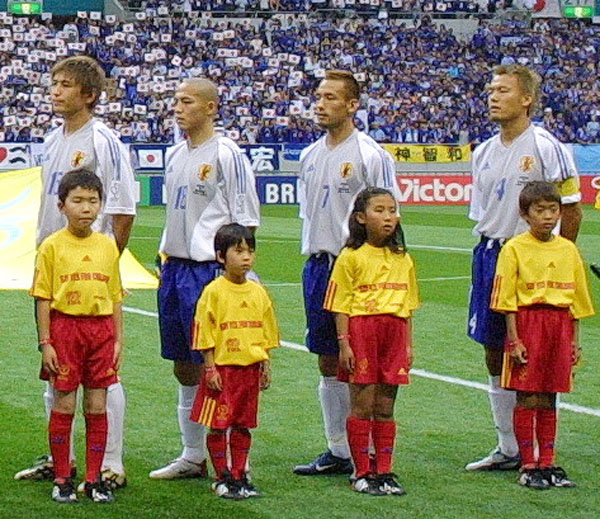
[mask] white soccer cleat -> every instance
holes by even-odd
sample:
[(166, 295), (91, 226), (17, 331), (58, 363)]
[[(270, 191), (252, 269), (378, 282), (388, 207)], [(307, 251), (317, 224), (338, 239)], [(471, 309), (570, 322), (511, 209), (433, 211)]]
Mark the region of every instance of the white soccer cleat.
[(516, 470), (520, 468), (520, 457), (518, 453), (516, 456), (508, 456), (501, 451), (499, 447), (496, 447), (489, 455), (479, 460), (470, 463), (465, 466), (466, 471), (482, 471), (505, 470)]
[(207, 465), (205, 460), (200, 463), (195, 463), (181, 458), (177, 458), (169, 463), (164, 467), (150, 472), (148, 476), (152, 479), (164, 479), (169, 480), (173, 479), (194, 478), (203, 478), (208, 476)]

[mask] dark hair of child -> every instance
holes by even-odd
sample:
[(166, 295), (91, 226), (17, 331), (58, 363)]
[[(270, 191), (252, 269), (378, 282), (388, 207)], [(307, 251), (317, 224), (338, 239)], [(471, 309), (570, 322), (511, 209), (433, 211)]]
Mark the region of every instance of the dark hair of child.
[(519, 196), (519, 208), (521, 214), (527, 214), (531, 205), (541, 201), (556, 202), (561, 206), (561, 197), (555, 185), (551, 183), (543, 181), (533, 181), (525, 184)]
[(233, 246), (234, 247), (241, 244), (245, 241), (249, 248), (255, 250), (255, 237), (249, 228), (236, 223), (232, 223), (220, 227), (215, 236), (214, 243), (214, 247), (216, 255), (220, 252), (222, 258), (226, 258), (226, 254), (228, 249)]
[[(365, 213), (370, 199), (377, 196), (386, 195), (393, 199), (393, 195), (389, 190), (376, 187), (368, 187), (359, 193), (354, 203), (349, 223), (349, 237), (344, 246), (354, 249), (359, 249), (367, 240), (367, 234), (365, 225), (358, 222), (356, 218), (357, 213)], [(389, 248), (393, 253), (403, 253), (407, 251), (403, 230), (399, 222), (398, 223), (396, 229), (384, 246)]]
[(78, 169), (67, 172), (62, 178), (58, 188), (58, 196), (60, 201), (64, 203), (70, 191), (74, 190), (78, 187), (98, 192), (98, 195), (101, 201), (103, 197), (103, 187), (100, 178), (92, 171), (85, 169)]

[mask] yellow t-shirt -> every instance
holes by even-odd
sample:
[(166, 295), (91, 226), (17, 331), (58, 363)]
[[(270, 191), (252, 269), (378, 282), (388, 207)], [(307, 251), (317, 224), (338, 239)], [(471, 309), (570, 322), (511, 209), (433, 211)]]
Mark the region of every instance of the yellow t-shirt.
[(589, 293), (584, 265), (578, 250), (574, 243), (560, 236), (556, 236), (546, 243), (537, 239), (528, 231), (508, 241), (501, 250), (498, 260), (490, 305), (492, 309), (501, 312), (516, 312), (518, 307), (539, 304), (545, 304), (560, 307), (569, 308), (575, 320), (595, 314)]
[(247, 281), (242, 284), (236, 284), (221, 276), (206, 286), (197, 304), (194, 318), (193, 349), (198, 350), (214, 349), (215, 363), (219, 365), (238, 365), (245, 366), (269, 359), (267, 350), (279, 346), (279, 334), (272, 303), (264, 288), (254, 281)]
[(64, 228), (47, 237), (42, 243), (37, 251), (34, 279), (30, 294), (35, 298), (51, 300), (51, 308), (69, 315), (88, 316), (113, 315), (113, 303), (122, 302), (122, 289), (119, 270), (119, 253), (114, 239), (96, 232), (85, 238), (80, 238), (72, 234), (68, 229)]
[(351, 316), (364, 315), (389, 314), (405, 318), (410, 317), (413, 311), (420, 306), (420, 301), (414, 263), (409, 254), (394, 253), (386, 247), (375, 247), (366, 243), (357, 249), (344, 248), (337, 259), (332, 272), (323, 306), (327, 310), (337, 313), (343, 313)]

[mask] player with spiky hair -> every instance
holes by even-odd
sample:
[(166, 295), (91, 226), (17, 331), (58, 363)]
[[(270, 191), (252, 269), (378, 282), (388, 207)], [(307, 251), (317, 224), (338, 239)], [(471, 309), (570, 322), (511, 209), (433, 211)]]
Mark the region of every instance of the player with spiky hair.
[(573, 241), (577, 238), (581, 218), (579, 181), (572, 155), (566, 147), (547, 131), (532, 124), (531, 118), (540, 94), (541, 79), (537, 73), (520, 64), (494, 67), (492, 80), (487, 88), (489, 117), (500, 126), (500, 132), (477, 147), (473, 155), (473, 191), (468, 218), (475, 220), (474, 234), (480, 237), (480, 243), (474, 248), (468, 327), (468, 336), (484, 346), (490, 381), (489, 397), (498, 437), (498, 444), (487, 457), (465, 465), (467, 470), (513, 470), (519, 468), (520, 461), (518, 448), (513, 429), (513, 414), (515, 403), (515, 393), (500, 386), (506, 328), (504, 316), (490, 309), (490, 298), (498, 255), (505, 241), (526, 230), (527, 225), (519, 213), (518, 198), (524, 184), (533, 180), (544, 180), (557, 185), (562, 203), (560, 235)]
[(350, 407), (348, 384), (337, 379), (339, 348), (333, 314), (323, 309), (323, 302), (334, 260), (339, 254), (348, 235), (348, 222), (354, 200), (360, 191), (369, 186), (383, 187), (392, 191), (396, 200), (401, 199), (395, 176), (395, 166), (392, 156), (370, 137), (355, 127), (354, 117), (359, 107), (360, 86), (351, 72), (342, 70), (329, 70), (317, 88), (315, 111), (319, 126), (326, 131), (325, 135), (304, 150), (301, 155), (298, 186), (299, 190), (300, 216), (303, 220), (302, 241), (302, 254), (308, 256), (303, 272), (303, 290), (307, 324), (306, 344), (309, 350), (317, 355), (320, 373), (319, 396), (322, 409), (328, 449), (311, 463), (295, 466), (294, 473), (300, 475), (315, 475), (333, 473), (352, 474), (353, 468), (346, 433), (346, 423)]
[[(128, 241), (135, 214), (135, 185), (133, 171), (129, 161), (129, 153), (121, 142), (105, 124), (95, 118), (93, 112), (104, 86), (105, 74), (99, 63), (89, 56), (74, 56), (58, 62), (52, 70), (51, 100), (54, 112), (63, 118), (63, 124), (48, 134), (44, 141), (45, 152), (42, 167), (42, 192), (38, 221), (36, 242), (38, 246), (46, 237), (64, 227), (66, 218), (58, 210), (58, 187), (63, 176), (70, 170), (82, 168), (95, 172), (102, 182), (104, 193), (102, 210), (94, 224), (93, 229), (115, 238), (119, 251), (124, 249)], [(107, 397), (108, 421), (108, 441), (102, 468), (102, 475), (115, 489), (126, 484), (123, 462), (123, 433), (125, 406), (125, 396), (121, 382), (117, 381), (108, 388)], [(48, 456), (41, 456), (35, 465), (16, 474), (14, 479), (50, 479), (54, 476), (52, 459)], [(44, 397), (48, 416), (54, 399), (52, 388), (48, 385)]]
[(163, 467), (149, 472), (152, 479), (174, 479), (206, 476), (205, 427), (189, 419), (196, 392), (203, 376), (202, 355), (199, 351), (192, 351), (192, 328), (195, 306), (205, 286), (220, 275), (222, 267), (216, 260), (213, 242), (218, 229), (225, 224), (236, 223), (254, 229), (260, 224), (259, 205), (253, 172), (245, 154), (233, 141), (216, 133), (215, 128), (219, 99), (217, 85), (206, 79), (195, 78), (183, 80), (175, 95), (175, 115), (178, 126), (188, 138), (167, 150), (165, 179), (166, 195), (166, 221), (160, 248), (166, 259), (162, 266), (158, 294), (158, 306), (162, 357), (174, 362), (174, 374), (179, 384), (179, 391), (177, 411), (183, 449), (178, 457)]

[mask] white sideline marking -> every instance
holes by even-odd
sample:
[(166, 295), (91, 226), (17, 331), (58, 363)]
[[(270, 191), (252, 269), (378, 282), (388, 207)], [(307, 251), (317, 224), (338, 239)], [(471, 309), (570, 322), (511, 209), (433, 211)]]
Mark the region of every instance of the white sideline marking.
[[(409, 242), (408, 246), (409, 250), (412, 249), (423, 249), (441, 251), (459, 252), (472, 253), (473, 248), (465, 248), (445, 246), (422, 245), (416, 244), (410, 244)], [(259, 236), (257, 239), (258, 242), (275, 243), (299, 243), (300, 239), (293, 238), (289, 239), (271, 239), (267, 238), (261, 239)]]
[[(419, 369), (412, 369), (410, 374), (429, 379), (480, 390), (489, 391), (489, 385), (449, 376), (442, 375)], [(569, 403), (559, 402), (558, 408), (581, 414), (600, 417), (600, 409), (592, 408)], [(127, 312), (151, 317), (158, 318), (158, 313), (144, 310), (132, 307), (123, 307), (123, 311)], [(307, 348), (303, 345), (281, 340), (282, 346), (298, 351), (308, 352)]]
[[(470, 279), (470, 276), (454, 276), (450, 277), (445, 277), (423, 278), (417, 280), (420, 282), (448, 281), (459, 280), (463, 280)], [(291, 287), (298, 287), (302, 284), (298, 282), (291, 282), (273, 283), (265, 282), (265, 286), (270, 288)]]

